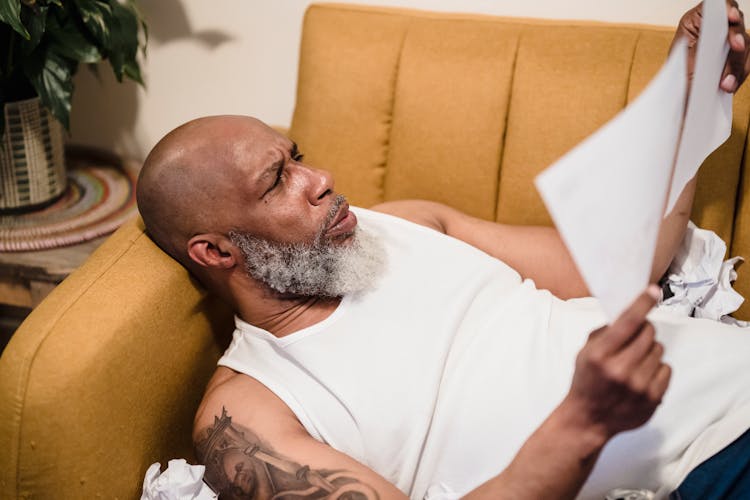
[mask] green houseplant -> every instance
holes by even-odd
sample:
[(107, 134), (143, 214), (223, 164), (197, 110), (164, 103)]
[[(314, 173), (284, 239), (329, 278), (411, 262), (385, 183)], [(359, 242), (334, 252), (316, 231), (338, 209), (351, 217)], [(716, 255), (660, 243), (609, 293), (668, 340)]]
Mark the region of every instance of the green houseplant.
[[(19, 133), (23, 116), (39, 114), (43, 128), (49, 121), (51, 129), (59, 128), (49, 113), (68, 130), (74, 76), (80, 64), (93, 65), (103, 60), (108, 61), (118, 81), (128, 78), (142, 84), (141, 74), (137, 57), (140, 50), (146, 51), (146, 26), (133, 1), (103, 0), (1, 0), (0, 5), (0, 104), (5, 120), (0, 119), (0, 137), (4, 145), (5, 167), (0, 172), (0, 177), (18, 176), (21, 188), (26, 189), (31, 171), (22, 172), (30, 161), (30, 155), (21, 153), (18, 145), (10, 144), (8, 136)], [(47, 157), (62, 157), (62, 135), (59, 139), (40, 138), (38, 151), (48, 151)], [(0, 209), (39, 205), (39, 199), (2, 203), (8, 196), (0, 192)], [(30, 100), (39, 101), (41, 112), (29, 111)], [(26, 135), (22, 139), (34, 149), (34, 140)], [(19, 112), (13, 107), (15, 102), (28, 106)], [(63, 173), (62, 184), (64, 184), (64, 166), (51, 168)], [(45, 195), (50, 199), (59, 194), (59, 186), (57, 192)], [(24, 127), (23, 134), (28, 134), (32, 127)], [(54, 173), (49, 169), (43, 176), (50, 177)]]

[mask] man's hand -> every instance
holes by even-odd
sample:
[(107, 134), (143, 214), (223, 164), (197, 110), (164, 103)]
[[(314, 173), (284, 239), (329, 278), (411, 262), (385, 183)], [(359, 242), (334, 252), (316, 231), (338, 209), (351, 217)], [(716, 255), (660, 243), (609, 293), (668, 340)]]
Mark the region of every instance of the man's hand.
[(591, 430), (599, 437), (606, 440), (620, 432), (638, 427), (646, 422), (657, 408), (668, 386), (671, 374), (671, 368), (662, 362), (663, 346), (655, 340), (655, 329), (646, 319), (647, 314), (655, 304), (658, 297), (658, 289), (653, 284), (612, 324), (592, 332), (577, 358), (571, 389), (562, 405), (568, 405), (582, 429)]
[[(720, 88), (727, 92), (733, 93), (739, 88), (750, 72), (750, 37), (746, 32), (744, 22), (744, 15), (735, 0), (727, 0), (728, 36), (728, 41), (730, 49), (720, 83)], [(683, 35), (688, 41), (688, 74), (691, 81), (693, 75), (698, 38), (699, 38), (702, 16), (702, 3), (685, 13), (680, 20), (672, 45)]]

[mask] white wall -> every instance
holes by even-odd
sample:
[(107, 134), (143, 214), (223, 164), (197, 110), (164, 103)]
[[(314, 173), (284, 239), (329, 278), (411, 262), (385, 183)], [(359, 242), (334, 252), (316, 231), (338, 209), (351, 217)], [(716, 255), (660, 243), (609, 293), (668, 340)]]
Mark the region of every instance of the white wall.
[[(140, 0), (139, 4), (147, 18), (151, 34), (147, 57), (142, 66), (147, 86), (146, 91), (131, 83), (117, 84), (108, 67), (100, 68), (100, 82), (85, 68), (77, 75), (73, 109), (71, 142), (93, 145), (142, 159), (159, 138), (176, 126), (192, 118), (204, 115), (228, 113), (254, 115), (271, 124), (286, 125), (290, 123), (294, 105), (299, 43), (303, 12), (311, 0)], [(458, 12), (475, 12), (501, 15), (676, 25), (682, 13), (698, 0), (468, 0), (338, 0), (342, 3), (362, 3)]]

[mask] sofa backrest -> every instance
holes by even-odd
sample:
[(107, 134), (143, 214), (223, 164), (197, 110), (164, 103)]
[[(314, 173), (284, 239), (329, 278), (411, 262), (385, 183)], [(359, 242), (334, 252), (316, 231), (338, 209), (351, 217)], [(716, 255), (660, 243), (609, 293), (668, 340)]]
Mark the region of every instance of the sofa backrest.
[[(290, 132), (310, 164), (333, 171), (339, 189), (355, 203), (366, 206), (390, 199), (419, 198), (441, 201), (484, 219), (520, 224), (552, 224), (532, 181), (537, 174), (619, 112), (636, 97), (666, 60), (674, 28), (510, 19), (473, 15), (438, 14), (404, 10), (328, 4), (310, 6), (304, 21), (297, 101)], [(750, 257), (750, 208), (743, 198), (742, 172), (747, 165), (748, 122), (750, 115), (750, 85), (744, 86), (734, 99), (733, 133), (728, 141), (709, 157), (701, 169), (692, 220), (701, 227), (716, 231), (728, 244), (731, 253)], [(741, 273), (736, 287), (744, 294), (750, 294), (750, 277)], [(748, 304), (739, 314), (750, 315)]]
[(193, 282), (183, 268), (164, 253), (146, 236), (140, 218), (124, 225), (91, 256), (85, 264), (54, 289), (17, 330), (0, 358), (0, 499), (33, 498), (77, 499), (139, 497), (145, 471), (152, 462), (160, 461), (164, 467), (171, 458), (185, 458), (195, 464), (191, 441), (192, 419), (219, 356), (227, 346), (233, 329), (231, 312)]

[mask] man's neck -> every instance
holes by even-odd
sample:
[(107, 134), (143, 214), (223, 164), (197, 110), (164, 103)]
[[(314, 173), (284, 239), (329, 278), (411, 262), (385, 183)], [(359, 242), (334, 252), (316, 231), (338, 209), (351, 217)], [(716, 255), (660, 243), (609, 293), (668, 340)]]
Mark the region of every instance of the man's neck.
[(318, 297), (286, 298), (265, 297), (259, 301), (256, 299), (244, 304), (238, 304), (237, 314), (244, 321), (269, 332), (278, 337), (282, 337), (311, 326), (324, 320), (334, 312), (340, 303), (340, 298)]

